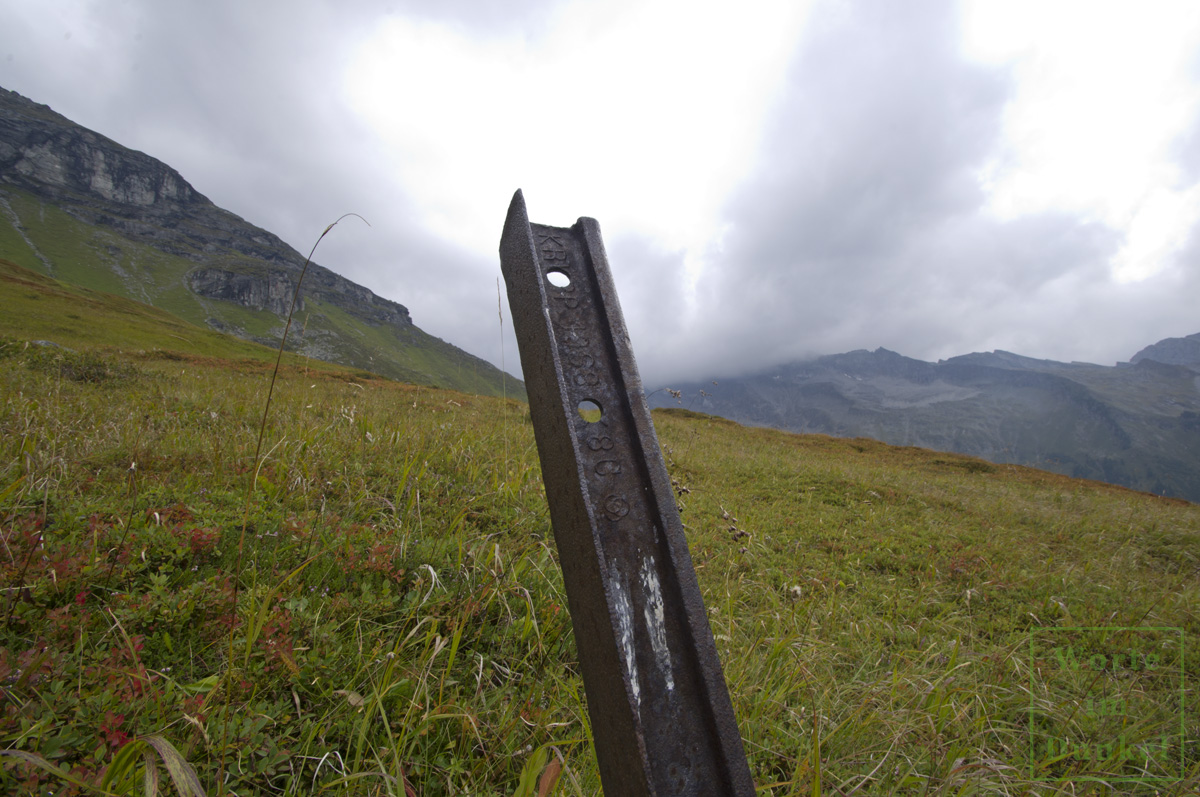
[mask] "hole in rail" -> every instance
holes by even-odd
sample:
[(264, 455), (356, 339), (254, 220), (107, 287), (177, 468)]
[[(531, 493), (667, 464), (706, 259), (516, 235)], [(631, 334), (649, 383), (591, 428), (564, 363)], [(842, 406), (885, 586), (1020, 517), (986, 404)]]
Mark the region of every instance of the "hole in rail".
[(584, 400), (579, 403), (576, 410), (586, 423), (594, 423), (600, 420), (603, 414), (602, 408), (597, 402), (590, 400)]
[(564, 288), (569, 286), (571, 281), (568, 275), (564, 272), (560, 270), (549, 270), (546, 275), (546, 279), (553, 287)]

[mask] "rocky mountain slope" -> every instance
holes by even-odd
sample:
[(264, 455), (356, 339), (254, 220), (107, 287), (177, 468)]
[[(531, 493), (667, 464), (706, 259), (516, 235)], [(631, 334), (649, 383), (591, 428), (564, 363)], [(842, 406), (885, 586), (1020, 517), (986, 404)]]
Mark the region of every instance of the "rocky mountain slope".
[(1200, 370), (1200, 332), (1183, 338), (1168, 338), (1146, 347), (1133, 356), (1129, 361), (1136, 364), (1144, 360), (1151, 360), (1167, 364), (1188, 366), (1194, 370)]
[(675, 400), (664, 389), (650, 399), (655, 406), (681, 405), (753, 425), (847, 437), (867, 437), (898, 445), (911, 445), (978, 456), (996, 463), (1016, 463), (1200, 502), (1200, 335), (1164, 340), (1144, 349), (1127, 362), (1112, 367), (1034, 359), (1002, 351), (969, 354), (934, 363), (916, 360), (885, 349), (854, 351), (772, 369), (749, 377), (716, 380), (716, 384), (673, 385), (682, 395)]
[[(45, 106), (0, 87), (0, 256), (59, 279), (141, 301), (172, 312), (185, 320), (262, 343), (277, 345), (305, 258), (278, 237), (213, 204), (168, 165), (79, 126)], [(408, 309), (313, 263), (306, 274), (296, 315), (294, 348), (310, 356), (357, 367), (402, 380), (492, 394), (524, 394), (518, 379), (503, 376), (490, 364), (414, 327)]]

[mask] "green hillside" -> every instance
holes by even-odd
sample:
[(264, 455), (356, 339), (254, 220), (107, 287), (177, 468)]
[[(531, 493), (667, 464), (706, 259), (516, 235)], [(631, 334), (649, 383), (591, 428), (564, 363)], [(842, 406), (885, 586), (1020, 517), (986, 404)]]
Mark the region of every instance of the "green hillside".
[[(146, 244), (118, 233), (115, 229), (85, 222), (20, 188), (7, 185), (0, 193), (0, 258), (28, 269), (83, 288), (113, 294), (157, 307), (195, 326), (225, 330), (250, 341), (274, 347), (281, 339), (285, 319), (270, 311), (241, 306), (233, 302), (203, 298), (187, 288), (186, 275), (196, 267), (199, 250), (172, 254), (155, 246), (153, 235)], [(295, 319), (288, 347), (315, 357), (403, 381), (447, 387), (475, 394), (525, 396), (522, 382), (500, 374), (493, 366), (413, 326), (372, 325), (327, 302), (311, 299)], [(265, 273), (266, 263), (251, 257), (227, 254), (204, 257), (205, 266), (250, 275)], [(169, 232), (179, 236), (177, 225)]]
[[(169, 359), (182, 357), (215, 359), (232, 366), (264, 368), (275, 362), (277, 350), (194, 325), (157, 308), (108, 293), (62, 282), (24, 268), (0, 257), (0, 335), (19, 337), (25, 340), (46, 341), (68, 349), (84, 351), (118, 349), (136, 356)], [(375, 375), (288, 353), (283, 361), (294, 366), (369, 379)]]
[[(147, 761), (170, 781), (163, 759), (186, 758), (207, 794), (532, 794), (539, 771), (550, 794), (595, 795), (599, 788), (571, 631), (526, 404), (382, 380), (360, 380), (293, 360), (276, 386), (257, 466), (255, 454), (269, 381), (253, 347), (122, 301), (48, 282), (6, 265), (4, 319), (19, 305), (28, 326), (0, 330), (0, 685), (0, 792), (85, 794), (77, 782), (140, 795)], [(667, 409), (654, 414), (759, 794), (1192, 794), (1200, 787), (1200, 644), (1200, 507), (1093, 482), (927, 450), (745, 427), (705, 415)], [(78, 320), (32, 311), (54, 290), (76, 298)], [(88, 328), (105, 331), (106, 347), (81, 349)], [(29, 343), (54, 338), (79, 352)]]

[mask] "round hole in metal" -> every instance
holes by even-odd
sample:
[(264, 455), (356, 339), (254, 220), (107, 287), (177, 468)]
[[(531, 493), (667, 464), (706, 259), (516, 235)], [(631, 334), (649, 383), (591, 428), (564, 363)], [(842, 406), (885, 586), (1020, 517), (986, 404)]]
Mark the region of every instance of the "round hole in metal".
[(592, 400), (582, 400), (577, 407), (577, 412), (583, 420), (589, 423), (594, 423), (600, 420), (603, 415), (602, 407), (596, 402)]

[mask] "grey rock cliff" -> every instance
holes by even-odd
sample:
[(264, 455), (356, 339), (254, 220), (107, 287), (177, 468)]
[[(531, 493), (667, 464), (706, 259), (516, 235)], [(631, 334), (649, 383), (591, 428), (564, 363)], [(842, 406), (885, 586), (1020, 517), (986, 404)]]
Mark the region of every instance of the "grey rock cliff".
[(0, 89), (0, 180), (40, 193), (78, 201), (90, 195), (100, 202), (128, 205), (149, 209), (159, 214), (167, 214), (183, 205), (208, 201), (170, 168), (142, 153), (130, 150), (96, 133), (80, 128), (46, 106), (37, 104), (14, 92)]
[[(257, 310), (265, 309), (282, 317), (288, 313), (294, 294), (295, 286), (286, 273), (278, 271), (262, 276), (255, 276), (212, 268), (197, 268), (188, 274), (188, 286), (197, 294), (205, 297), (230, 301)], [(295, 309), (298, 313), (304, 309), (304, 300), (299, 298)]]

